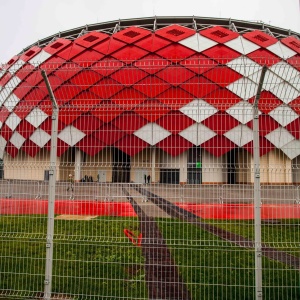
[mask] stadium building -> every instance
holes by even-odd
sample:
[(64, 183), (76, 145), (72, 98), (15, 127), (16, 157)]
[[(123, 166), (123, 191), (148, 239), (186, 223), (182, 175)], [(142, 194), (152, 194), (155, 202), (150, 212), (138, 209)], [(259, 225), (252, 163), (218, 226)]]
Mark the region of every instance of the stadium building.
[(104, 182), (144, 182), (146, 177), (150, 174), (150, 181), (162, 183), (218, 184), (253, 183), (253, 105), (258, 89), (263, 67), (267, 67), (259, 99), (259, 131), (261, 170), (261, 182), (267, 184), (295, 184), (300, 182), (300, 34), (264, 24), (227, 19), (218, 19), (195, 17), (155, 17), (115, 21), (89, 25), (56, 34), (29, 46), (0, 68), (0, 156), (2, 164), (0, 172), (1, 179), (23, 179), (42, 180), (47, 179), (50, 159), (52, 112), (51, 101), (40, 70), (45, 70), (59, 108), (59, 120), (57, 144), (57, 180), (66, 180), (71, 172), (78, 182), (83, 179)]

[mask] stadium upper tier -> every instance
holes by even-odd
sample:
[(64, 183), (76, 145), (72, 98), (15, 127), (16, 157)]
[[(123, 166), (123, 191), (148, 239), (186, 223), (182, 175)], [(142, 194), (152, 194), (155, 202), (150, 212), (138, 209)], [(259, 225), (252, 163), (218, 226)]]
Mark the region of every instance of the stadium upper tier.
[(50, 150), (51, 130), (51, 103), (45, 83), (41, 75), (41, 70), (45, 70), (59, 107), (58, 157), (72, 147), (76, 147), (92, 157), (106, 147), (115, 147), (132, 156), (148, 147), (156, 147), (175, 157), (193, 146), (199, 146), (215, 156), (220, 156), (235, 148), (243, 148), (253, 153), (253, 103), (256, 96), (263, 66), (267, 67), (259, 103), (261, 156), (276, 148), (281, 149), (291, 160), (300, 154), (300, 105), (300, 42), (298, 33), (262, 24), (236, 20), (190, 17), (156, 17), (116, 21), (90, 25), (60, 33), (44, 39), (30, 46), (0, 67), (0, 159), (5, 152), (14, 158), (20, 150), (34, 157), (42, 147)]

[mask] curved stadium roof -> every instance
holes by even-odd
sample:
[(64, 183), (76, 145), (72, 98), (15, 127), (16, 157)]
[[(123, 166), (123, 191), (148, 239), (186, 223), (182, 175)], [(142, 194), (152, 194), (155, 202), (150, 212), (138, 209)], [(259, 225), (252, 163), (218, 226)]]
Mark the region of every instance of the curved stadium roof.
[[(260, 109), (261, 117), (261, 155), (275, 148), (279, 148), (292, 159), (300, 153), (288, 151), (286, 145), (293, 145), (299, 149), (300, 55), (300, 42), (298, 33), (264, 24), (227, 19), (217, 19), (194, 17), (155, 17), (149, 18), (122, 20), (88, 25), (53, 35), (29, 46), (0, 68), (0, 155), (5, 152), (14, 157), (20, 150), (34, 157), (41, 148), (50, 148), (51, 112), (49, 97), (39, 70), (45, 69), (60, 107), (58, 145), (58, 155), (75, 146), (90, 155), (94, 155), (106, 147), (115, 147), (132, 156), (149, 146), (155, 146), (174, 156), (194, 146), (200, 146), (214, 155), (219, 156), (236, 147), (241, 147), (252, 153), (252, 105), (263, 65), (267, 65), (268, 83), (263, 86)], [(282, 110), (287, 117), (282, 117)]]

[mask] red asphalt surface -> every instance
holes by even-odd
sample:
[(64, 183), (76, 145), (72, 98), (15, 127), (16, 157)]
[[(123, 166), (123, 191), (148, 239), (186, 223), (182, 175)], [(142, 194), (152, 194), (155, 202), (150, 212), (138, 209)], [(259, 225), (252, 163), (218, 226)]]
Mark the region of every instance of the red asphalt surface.
[[(55, 214), (62, 215), (79, 215), (102, 216), (113, 216), (126, 217), (137, 216), (130, 203), (126, 202), (113, 202), (91, 201), (69, 200), (55, 200)], [(174, 203), (182, 208), (187, 210), (204, 219), (228, 219), (247, 220), (254, 219), (254, 211), (253, 204), (205, 204), (183, 203)], [(33, 200), (11, 199), (0, 199), (0, 215), (18, 215), (41, 214), (47, 214), (48, 208), (48, 200)], [(295, 219), (300, 218), (300, 205), (286, 204), (262, 204), (261, 211), (261, 219)]]

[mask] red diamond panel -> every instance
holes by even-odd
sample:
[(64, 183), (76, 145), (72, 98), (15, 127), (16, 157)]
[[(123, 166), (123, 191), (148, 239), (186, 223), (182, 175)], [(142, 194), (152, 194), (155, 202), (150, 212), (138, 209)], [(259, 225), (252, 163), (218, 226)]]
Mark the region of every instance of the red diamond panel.
[(135, 89), (141, 92), (149, 97), (149, 98), (153, 98), (163, 92), (170, 87), (170, 84), (169, 84), (164, 81), (160, 79), (155, 76), (148, 76), (133, 86)]
[(134, 67), (125, 67), (127, 68), (123, 68), (117, 71), (113, 74), (110, 77), (122, 84), (126, 86), (130, 86), (134, 84), (144, 78), (148, 75), (147, 73)]
[(298, 118), (294, 120), (294, 121), (290, 123), (285, 127), (296, 139), (300, 140), (300, 119), (298, 116)]
[(111, 121), (119, 115), (125, 110), (110, 100), (104, 100), (100, 105), (96, 107), (92, 110), (89, 112), (104, 122), (107, 123)]
[(168, 82), (172, 85), (175, 86), (177, 86), (193, 77), (195, 74), (187, 69), (183, 67), (179, 66), (170, 66), (157, 73), (155, 75)]
[(145, 37), (149, 36), (151, 33), (150, 31), (142, 28), (132, 26), (118, 32), (114, 34), (114, 38), (115, 38), (124, 42), (128, 44), (131, 44), (136, 42)]
[(0, 107), (0, 122), (4, 123), (6, 119), (10, 113), (5, 106), (1, 106), (3, 107)]
[(130, 110), (142, 102), (146, 99), (146, 96), (138, 91), (132, 88), (127, 88), (122, 90), (113, 96), (111, 98), (112, 101), (119, 106), (125, 110)]
[(178, 87), (171, 87), (171, 88), (167, 90), (158, 96), (157, 99), (169, 107), (175, 110), (180, 108), (193, 100), (194, 97), (190, 94)]
[(234, 59), (240, 56), (242, 55), (232, 49), (231, 49), (224, 45), (217, 45), (213, 47), (206, 50), (202, 52), (203, 54), (217, 61), (222, 64), (225, 64)]
[(239, 33), (235, 32), (232, 31), (220, 26), (216, 26), (200, 31), (200, 35), (201, 35), (215, 41), (216, 42), (221, 43), (225, 43), (229, 41), (238, 37), (239, 35)]
[(98, 52), (91, 49), (86, 49), (86, 50), (77, 56), (72, 59), (72, 61), (83, 67), (90, 67), (94, 62), (99, 60), (102, 59), (104, 55)]
[(16, 157), (18, 153), (18, 149), (10, 142), (8, 142), (5, 149), (6, 153), (7, 153), (13, 158), (15, 158)]
[(157, 146), (159, 148), (171, 155), (173, 156), (177, 156), (188, 149), (194, 146), (193, 145), (193, 144), (188, 141), (180, 136), (178, 135), (171, 135), (169, 136), (158, 143)]
[(187, 58), (188, 57), (196, 53), (194, 51), (179, 44), (176, 44), (174, 43), (162, 49), (157, 51), (156, 53), (161, 56), (174, 62), (177, 62)]
[(41, 51), (41, 48), (37, 46), (34, 46), (32, 47), (23, 54), (20, 57), (20, 59), (26, 62), (28, 61)]
[(76, 74), (80, 72), (82, 69), (79, 65), (73, 64), (66, 64), (59, 69), (53, 73), (56, 76), (60, 78), (64, 81), (68, 80)]
[(215, 114), (204, 120), (202, 123), (209, 128), (218, 134), (221, 135), (225, 133), (231, 129), (239, 125), (239, 122), (234, 118), (226, 113), (222, 112), (219, 112)]
[[(50, 83), (50, 85), (52, 89), (53, 90), (57, 89), (63, 82), (64, 81), (60, 78), (52, 74), (48, 76), (48, 79)], [(48, 90), (44, 81), (43, 79), (37, 86), (40, 89), (45, 93), (48, 95)]]
[(71, 44), (61, 51), (57, 53), (57, 57), (58, 56), (66, 60), (69, 60), (81, 53), (85, 50), (85, 48), (81, 46), (77, 45), (73, 42)]
[(133, 45), (127, 45), (127, 46), (113, 53), (112, 56), (117, 59), (122, 61), (127, 64), (130, 64), (135, 61), (148, 54), (148, 52), (144, 50)]
[(30, 112), (35, 106), (37, 103), (38, 102), (32, 103), (31, 101), (27, 101), (23, 100), (24, 101), (20, 101), (17, 106), (14, 110), (14, 113), (20, 117), (22, 119), (24, 119)]
[[(50, 135), (51, 135), (52, 121), (51, 117), (48, 117), (40, 126), (40, 128)], [(63, 123), (59, 120), (58, 121), (58, 133), (65, 128), (65, 124)]]
[(114, 146), (131, 156), (133, 156), (147, 147), (148, 147), (148, 144), (144, 141), (133, 135), (126, 135), (126, 136), (114, 144)]
[(74, 121), (72, 125), (81, 131), (88, 135), (90, 135), (91, 134), (101, 126), (103, 125), (103, 121), (90, 114), (86, 114), (80, 116)]
[[(260, 115), (259, 118), (259, 134), (260, 136), (264, 136), (278, 128), (280, 126), (271, 116), (267, 115)], [(246, 124), (249, 126), (252, 130), (253, 128), (253, 122), (252, 120)]]
[(27, 105), (37, 105), (41, 100), (42, 99), (48, 95), (42, 90), (38, 88), (33, 88), (24, 98), (24, 100), (26, 100)]
[(205, 101), (217, 108), (220, 111), (226, 111), (227, 109), (241, 101), (241, 98), (240, 98), (236, 95), (230, 91), (224, 88), (218, 88), (211, 93), (207, 95), (204, 97)]
[(291, 102), (290, 101), (289, 105), (298, 115), (300, 115), (300, 97), (297, 98)]
[(102, 79), (102, 76), (99, 74), (93, 71), (89, 70), (84, 70), (79, 73), (78, 73), (69, 81), (72, 83), (78, 86), (83, 90), (87, 89), (88, 88), (93, 85), (101, 79)]
[(237, 146), (235, 144), (224, 136), (222, 135), (218, 135), (202, 144), (201, 147), (203, 148), (215, 156), (218, 157), (226, 153), (232, 149), (233, 149)]
[(97, 95), (101, 98), (103, 99), (107, 99), (118, 92), (124, 88), (123, 86), (114, 80), (109, 78), (106, 78), (101, 81), (96, 85), (90, 88), (89, 90)]
[[(258, 105), (259, 110), (264, 113), (267, 114), (274, 109), (282, 104), (282, 101), (280, 100), (274, 95), (270, 92), (265, 90), (261, 92), (259, 100)], [(247, 101), (249, 101), (249, 103), (253, 104), (255, 99), (255, 97), (253, 97)]]
[(76, 97), (70, 101), (70, 103), (72, 106), (76, 106), (78, 110), (82, 112), (86, 112), (90, 110), (93, 107), (91, 106), (97, 105), (102, 101), (96, 94), (86, 91), (83, 92), (78, 95)]
[(164, 39), (154, 34), (151, 35), (135, 43), (135, 45), (136, 45), (150, 52), (155, 52), (158, 50), (163, 48), (171, 43), (171, 41)]
[(161, 29), (156, 30), (155, 34), (162, 37), (172, 41), (175, 42), (181, 41), (182, 40), (195, 34), (196, 34), (195, 30), (194, 30), (175, 24), (168, 26)]
[(300, 71), (300, 55), (296, 55), (292, 57), (287, 60), (290, 65), (291, 65), (299, 71)]
[(39, 103), (39, 108), (49, 116), (52, 114), (52, 104), (50, 99), (48, 95), (44, 100)]
[(73, 42), (72, 41), (62, 38), (58, 38), (53, 42), (47, 45), (44, 49), (46, 52), (53, 55), (60, 51), (64, 49), (69, 45)]
[[(260, 156), (262, 156), (269, 152), (273, 149), (275, 148), (274, 145), (265, 138), (263, 137), (259, 137), (259, 150)], [(253, 154), (253, 141), (252, 141), (243, 146), (244, 150), (245, 149), (252, 154)]]
[(24, 120), (21, 121), (17, 128), (17, 132), (22, 135), (25, 139), (28, 139), (35, 130), (36, 128), (24, 119)]
[(149, 54), (134, 63), (134, 67), (135, 66), (150, 74), (154, 74), (161, 70), (170, 65), (170, 62), (155, 54)]
[(104, 40), (109, 38), (109, 35), (102, 33), (103, 32), (92, 31), (78, 38), (74, 41), (75, 43), (86, 48), (89, 48), (99, 43)]
[(87, 154), (91, 156), (93, 156), (95, 155), (103, 149), (106, 145), (98, 139), (91, 135), (87, 136), (86, 136), (76, 144), (77, 149), (78, 148)]
[(72, 122), (82, 113), (75, 108), (77, 107), (72, 107), (71, 105), (67, 105), (67, 107), (64, 107), (60, 108), (59, 115), (59, 120), (65, 124), (68, 125), (72, 123)]
[(7, 141), (9, 141), (12, 135), (13, 135), (13, 131), (5, 124), (4, 124), (1, 129), (1, 136)]
[(108, 55), (116, 51), (125, 46), (126, 46), (126, 44), (111, 37), (110, 38), (94, 46), (93, 49), (103, 54)]
[(194, 123), (194, 121), (188, 117), (184, 115), (178, 111), (170, 111), (168, 114), (162, 117), (158, 120), (155, 122), (159, 125), (174, 134), (177, 134)]
[(193, 55), (185, 60), (181, 61), (180, 64), (190, 70), (200, 75), (209, 70), (213, 68), (218, 65), (216, 62), (208, 58), (201, 54), (197, 53)]
[(265, 48), (274, 44), (279, 41), (277, 39), (261, 31), (257, 30), (249, 32), (248, 32), (243, 35), (243, 37), (260, 46)]
[(40, 149), (40, 147), (35, 144), (35, 143), (30, 140), (26, 140), (22, 146), (21, 149), (22, 150), (30, 156), (34, 158)]
[(113, 144), (120, 139), (125, 135), (125, 133), (116, 127), (111, 124), (106, 124), (100, 128), (95, 132), (94, 131), (94, 136), (98, 139), (102, 141), (106, 145), (111, 145)]
[(218, 88), (218, 86), (214, 83), (210, 81), (202, 76), (196, 76), (179, 86), (191, 94), (198, 98), (201, 98), (214, 90)]
[[(16, 75), (19, 79), (24, 80), (32, 71), (33, 73), (34, 68), (35, 67), (28, 63), (26, 63), (16, 72)], [(0, 86), (1, 84), (1, 79), (0, 81)]]
[(8, 71), (0, 80), (0, 86), (4, 87), (7, 82), (12, 78), (12, 76)]
[(148, 121), (139, 115), (134, 112), (130, 111), (129, 111), (122, 113), (122, 114), (112, 121), (112, 125), (113, 125), (120, 129), (128, 134), (131, 134), (148, 123)]
[(243, 77), (243, 76), (229, 68), (225, 66), (221, 67), (222, 66), (217, 66), (219, 67), (216, 67), (203, 74), (203, 76), (204, 76), (217, 84), (222, 87), (225, 87), (231, 83)]
[[(40, 69), (45, 70), (46, 73), (49, 74), (53, 72), (55, 70), (61, 67), (65, 62), (65, 60), (55, 55), (52, 56), (52, 57), (47, 60), (47, 61), (40, 65)], [(38, 73), (40, 72), (36, 72), (34, 73)]]
[[(58, 137), (57, 142), (57, 156), (59, 157), (64, 153), (71, 147), (60, 139)], [(49, 140), (47, 144), (43, 147), (49, 151), (51, 150), (51, 140)]]
[(22, 82), (15, 88), (14, 93), (19, 99), (21, 99), (30, 91), (32, 87), (29, 83), (24, 81), (25, 82)]
[(150, 122), (154, 122), (158, 119), (163, 115), (164, 115), (170, 111), (170, 108), (158, 101), (154, 99), (149, 99), (144, 102), (134, 109), (135, 112), (140, 115), (144, 118), (148, 120)]
[(40, 72), (33, 72), (26, 78), (26, 82), (28, 82), (28, 85), (35, 86), (44, 80), (43, 79), (43, 78)]
[(81, 92), (81, 89), (78, 87), (71, 84), (65, 84), (61, 86), (54, 91), (54, 95), (57, 101), (58, 105), (61, 105), (68, 101), (74, 97)]
[(281, 42), (299, 54), (300, 54), (300, 40), (295, 38), (294, 36), (291, 36), (287, 37), (283, 39), (281, 39)]
[(281, 59), (274, 54), (269, 51), (265, 49), (259, 49), (255, 51), (250, 53), (247, 55), (248, 57), (256, 62), (261, 65), (265, 65), (269, 67), (281, 61)]
[(16, 55), (14, 56), (8, 61), (6, 65), (2, 66), (5, 67), (5, 69), (7, 69), (15, 63), (19, 58), (20, 57)]
[(105, 57), (105, 58), (99, 61), (92, 65), (92, 70), (98, 73), (103, 76), (108, 76), (118, 70), (122, 68), (125, 64), (122, 62), (111, 57)]

